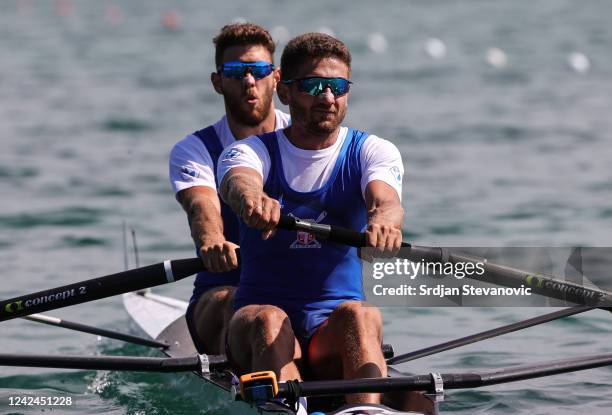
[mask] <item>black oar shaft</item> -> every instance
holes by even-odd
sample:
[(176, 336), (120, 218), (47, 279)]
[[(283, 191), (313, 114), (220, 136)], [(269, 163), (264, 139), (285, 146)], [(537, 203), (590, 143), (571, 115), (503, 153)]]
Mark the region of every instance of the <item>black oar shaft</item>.
[(154, 340), (140, 337), (105, 329), (95, 327), (75, 322), (65, 320), (49, 316), (37, 314), (33, 314), (25, 317), (24, 318), (31, 321), (81, 332), (87, 333), (131, 343), (145, 346), (165, 349), (169, 346), (165, 343)]
[(486, 259), (454, 252), (441, 248), (435, 248), (410, 245), (402, 256), (412, 261), (419, 261), (423, 259), (433, 262), (469, 264), (467, 263), (481, 264), (485, 272), (481, 275), (466, 275), (467, 278), (513, 288), (528, 287), (532, 293), (576, 304), (590, 306), (604, 309), (612, 306), (612, 293), (601, 289), (585, 287), (571, 282), (559, 280), (548, 276), (488, 262)]
[(4, 321), (33, 314), (91, 301), (172, 282), (189, 276), (203, 270), (203, 264), (199, 258), (168, 261), (110, 275), (88, 280), (6, 300), (0, 302), (0, 321)]
[(481, 375), (481, 386), (485, 386), (524, 380), (547, 376), (584, 370), (608, 366), (612, 365), (612, 353), (575, 358), (559, 360), (529, 365), (524, 365), (487, 373)]
[[(577, 371), (612, 365), (612, 354), (602, 354), (585, 357), (551, 361), (533, 365), (526, 365), (484, 373), (440, 374), (444, 389), (460, 389), (480, 387)], [(288, 386), (290, 382), (279, 384), (279, 397), (294, 398), (298, 390), (300, 396), (334, 396), (352, 393), (376, 393), (396, 391), (434, 391), (436, 386), (432, 374), (412, 376), (384, 378), (357, 379), (347, 380), (317, 381), (298, 382), (297, 387)]]
[(403, 363), (446, 351), (477, 342), (502, 335), (562, 318), (592, 310), (594, 308), (587, 306), (578, 306), (557, 311), (510, 324), (457, 339), (397, 356), (387, 360), (387, 364), (392, 365)]
[(201, 364), (198, 356), (178, 358), (126, 357), (128, 356), (65, 356), (31, 355), (0, 354), (0, 366), (38, 367), (71, 369), (100, 370), (118, 370), (133, 371), (156, 372), (168, 372), (197, 371), (201, 370)]

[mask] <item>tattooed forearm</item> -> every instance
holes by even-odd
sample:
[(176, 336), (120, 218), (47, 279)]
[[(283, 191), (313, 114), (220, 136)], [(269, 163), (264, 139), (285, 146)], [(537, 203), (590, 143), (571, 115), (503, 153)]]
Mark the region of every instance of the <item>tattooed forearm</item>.
[(245, 168), (234, 168), (224, 178), (221, 184), (220, 194), (222, 198), (232, 209), (236, 213), (240, 215), (242, 207), (242, 202), (245, 197), (253, 196), (260, 197), (264, 194), (262, 180), (258, 173), (251, 169)]
[(177, 196), (178, 201), (180, 202), (187, 215), (192, 237), (196, 245), (200, 246), (204, 245), (206, 240), (223, 237), (223, 222), (220, 213), (220, 205), (217, 193), (214, 189), (200, 186), (182, 190)]

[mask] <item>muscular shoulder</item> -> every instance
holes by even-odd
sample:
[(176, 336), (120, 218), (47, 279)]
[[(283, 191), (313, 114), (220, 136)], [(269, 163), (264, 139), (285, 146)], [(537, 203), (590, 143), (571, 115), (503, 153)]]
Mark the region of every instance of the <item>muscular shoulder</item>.
[(209, 157), (207, 149), (198, 137), (193, 134), (189, 134), (174, 145), (170, 153), (170, 159), (201, 159)]
[(220, 156), (217, 168), (217, 177), (220, 184), (223, 178), (232, 168), (241, 167), (248, 167), (257, 171), (265, 182), (270, 166), (270, 157), (266, 147), (259, 137), (255, 136), (251, 136), (242, 140), (235, 142), (224, 150)]
[(188, 135), (174, 145), (170, 153), (169, 162), (169, 174), (172, 187), (175, 193), (194, 186), (206, 186), (214, 188), (216, 187), (215, 183), (213, 162), (206, 148), (197, 136), (193, 135)]
[(387, 159), (402, 160), (401, 154), (397, 146), (390, 141), (375, 135), (369, 135), (364, 142), (361, 151), (361, 156), (363, 161), (369, 162)]
[(366, 138), (361, 149), (360, 160), (362, 168), (362, 191), (364, 192), (368, 183), (377, 180), (383, 181), (395, 189), (401, 199), (403, 175), (404, 175), (404, 168), (400, 151), (391, 141), (381, 138), (375, 135), (371, 135)]

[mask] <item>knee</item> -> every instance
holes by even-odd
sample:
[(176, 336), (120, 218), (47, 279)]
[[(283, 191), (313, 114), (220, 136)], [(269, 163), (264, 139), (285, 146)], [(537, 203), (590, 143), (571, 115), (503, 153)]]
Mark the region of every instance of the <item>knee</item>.
[(382, 324), (382, 316), (378, 308), (359, 301), (346, 301), (338, 306), (336, 310), (338, 315), (349, 321), (360, 321), (368, 323), (372, 323), (378, 325)]
[(221, 308), (222, 309), (233, 303), (235, 288), (233, 287), (220, 287), (208, 291), (202, 295), (198, 301), (198, 307), (202, 310), (210, 310), (215, 313), (219, 312)]
[(382, 326), (382, 316), (379, 309), (377, 307), (358, 301), (349, 301), (341, 304), (336, 310), (337, 313), (341, 320), (348, 323), (375, 329), (379, 331)]
[(247, 336), (253, 320), (253, 316), (256, 315), (260, 307), (256, 305), (248, 305), (237, 310), (229, 320), (228, 329), (231, 337), (238, 336)]
[(211, 292), (210, 300), (222, 304), (226, 304), (233, 300), (235, 289), (235, 287), (226, 286), (228, 287), (222, 287)]
[(266, 333), (274, 332), (276, 333), (286, 331), (291, 331), (291, 326), (287, 314), (280, 308), (273, 306), (265, 306), (258, 310), (253, 319), (253, 330), (260, 332), (268, 332)]

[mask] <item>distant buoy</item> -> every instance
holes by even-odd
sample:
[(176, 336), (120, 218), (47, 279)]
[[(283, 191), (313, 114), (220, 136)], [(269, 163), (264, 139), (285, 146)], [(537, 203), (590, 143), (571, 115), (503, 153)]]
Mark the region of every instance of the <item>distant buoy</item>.
[(486, 53), (486, 57), (485, 59), (488, 64), (493, 67), (499, 69), (506, 67), (508, 63), (508, 58), (505, 52), (498, 48), (489, 48)]
[(591, 69), (591, 64), (589, 58), (585, 54), (578, 52), (572, 52), (567, 58), (567, 63), (570, 68), (576, 72), (580, 74), (586, 73)]
[(388, 46), (388, 43), (385, 36), (383, 34), (375, 32), (368, 35), (367, 43), (369, 48), (372, 52), (378, 53), (382, 53), (386, 51)]
[(17, 0), (16, 7), (17, 5), (17, 11), (20, 12), (25, 12), (30, 10), (32, 6), (32, 0)]
[(123, 19), (123, 15), (121, 9), (117, 6), (108, 6), (105, 13), (105, 20), (107, 23), (115, 25), (120, 23)]
[(330, 36), (335, 37), (335, 32), (330, 28), (325, 26), (321, 26), (317, 31), (317, 32), (326, 34)]
[(275, 26), (271, 31), (271, 35), (275, 42), (280, 44), (288, 42), (290, 39), (290, 33), (287, 27), (283, 26)]
[(163, 13), (162, 20), (162, 24), (164, 28), (171, 30), (177, 30), (180, 25), (181, 18), (179, 14), (176, 10), (170, 10)]
[(72, 15), (74, 11), (74, 6), (71, 0), (56, 0), (55, 7), (56, 14), (61, 17), (68, 17)]
[(424, 49), (425, 53), (432, 59), (442, 59), (446, 57), (447, 53), (447, 48), (445, 44), (440, 39), (436, 38), (430, 38), (425, 42)]

